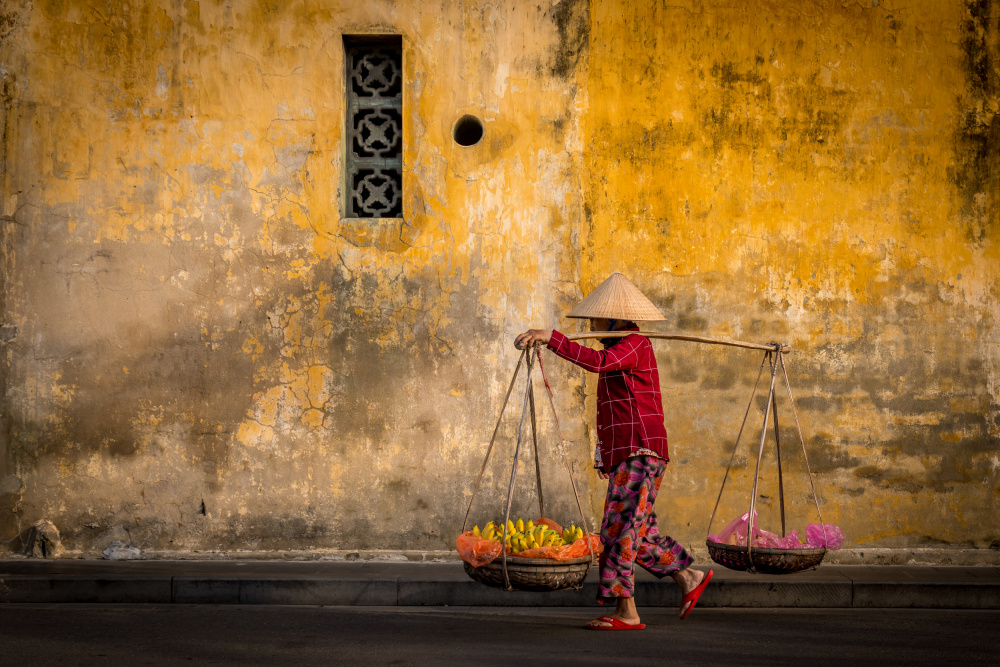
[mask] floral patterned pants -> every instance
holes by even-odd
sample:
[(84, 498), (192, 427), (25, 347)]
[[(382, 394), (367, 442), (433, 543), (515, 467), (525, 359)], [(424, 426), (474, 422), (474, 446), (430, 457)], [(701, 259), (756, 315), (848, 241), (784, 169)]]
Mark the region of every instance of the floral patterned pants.
[(633, 456), (615, 467), (610, 473), (601, 531), (603, 547), (599, 562), (600, 578), (598, 600), (602, 602), (609, 599), (634, 597), (634, 568), (635, 562), (657, 577), (662, 578), (688, 568), (694, 560), (677, 541), (659, 532), (654, 504), (666, 465), (662, 459), (650, 456)]

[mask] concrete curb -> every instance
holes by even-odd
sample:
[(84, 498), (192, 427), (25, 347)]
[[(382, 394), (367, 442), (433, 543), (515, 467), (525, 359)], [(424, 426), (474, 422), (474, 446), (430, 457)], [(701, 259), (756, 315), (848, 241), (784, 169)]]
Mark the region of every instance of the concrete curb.
[[(472, 582), (456, 564), (399, 564), (254, 562), (214, 562), (207, 566), (185, 561), (110, 562), (106, 561), (0, 561), (0, 603), (137, 603), (258, 604), (368, 606), (532, 606), (562, 607), (595, 606), (596, 580), (593, 572), (582, 590), (551, 593), (504, 592)], [(1000, 568), (834, 566), (786, 576), (750, 575), (714, 567), (716, 575), (699, 603), (705, 607), (750, 608), (917, 608), (1000, 609)], [(636, 597), (644, 607), (678, 607), (680, 591), (672, 582), (661, 582), (640, 571), (636, 577)]]

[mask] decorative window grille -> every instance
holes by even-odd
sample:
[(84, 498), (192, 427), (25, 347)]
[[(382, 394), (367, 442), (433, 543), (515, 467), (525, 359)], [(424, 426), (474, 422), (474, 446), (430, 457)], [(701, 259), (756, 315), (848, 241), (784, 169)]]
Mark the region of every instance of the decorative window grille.
[(402, 42), (400, 36), (358, 37), (344, 36), (346, 70), (347, 148), (346, 154), (345, 189), (347, 195), (346, 216), (352, 218), (402, 218)]

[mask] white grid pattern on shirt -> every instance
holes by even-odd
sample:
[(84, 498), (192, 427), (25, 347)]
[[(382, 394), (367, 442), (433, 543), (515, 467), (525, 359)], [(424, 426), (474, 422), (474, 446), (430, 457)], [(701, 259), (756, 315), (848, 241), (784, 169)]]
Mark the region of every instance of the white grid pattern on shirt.
[[(594, 461), (600, 466), (600, 443), (609, 437), (612, 457), (620, 450), (661, 449), (665, 452), (666, 440), (665, 427), (661, 434), (649, 434), (644, 417), (653, 417), (656, 423), (663, 424), (662, 398), (659, 386), (658, 370), (650, 342), (642, 336), (635, 335), (626, 337), (606, 350), (598, 351), (576, 345), (568, 345), (569, 341), (563, 337), (559, 339), (555, 351), (585, 370), (599, 373), (598, 394), (598, 424), (604, 426), (598, 430), (599, 445)], [(640, 394), (651, 394), (654, 404), (652, 412), (643, 412), (635, 396)], [(627, 405), (628, 415), (616, 414), (614, 407), (623, 403)], [(614, 439), (615, 430), (624, 435), (626, 425), (628, 436)], [(625, 397), (610, 398), (617, 394)]]

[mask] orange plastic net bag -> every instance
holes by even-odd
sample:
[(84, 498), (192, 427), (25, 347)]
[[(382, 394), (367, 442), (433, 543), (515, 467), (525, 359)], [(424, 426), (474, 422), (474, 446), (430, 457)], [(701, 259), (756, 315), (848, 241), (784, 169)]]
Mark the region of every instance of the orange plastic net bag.
[(473, 535), (471, 530), (457, 536), (457, 549), (462, 559), (474, 567), (479, 567), (491, 562), (500, 556), (502, 545), (498, 542), (486, 540), (479, 536)]
[[(501, 556), (502, 550), (502, 544), (498, 541), (490, 541), (479, 536), (473, 535), (470, 530), (457, 536), (456, 543), (458, 552), (462, 559), (474, 567), (479, 567), (492, 562)], [(581, 538), (569, 545), (541, 547), (513, 553), (507, 555), (522, 558), (533, 558), (550, 559), (558, 561), (570, 560), (587, 556), (589, 552), (586, 538)], [(589, 534), (591, 548), (596, 556), (602, 549), (599, 535)], [(546, 519), (541, 519), (538, 523), (544, 522), (551, 527), (559, 525)]]

